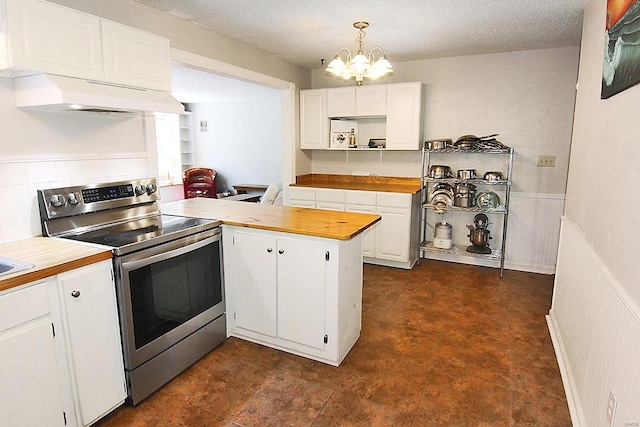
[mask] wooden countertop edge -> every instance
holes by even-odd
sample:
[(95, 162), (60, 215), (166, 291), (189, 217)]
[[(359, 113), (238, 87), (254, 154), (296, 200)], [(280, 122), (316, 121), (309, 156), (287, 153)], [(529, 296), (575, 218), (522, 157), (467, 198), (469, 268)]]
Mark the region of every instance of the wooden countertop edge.
[(370, 176), (346, 175), (316, 174), (309, 174), (307, 175), (301, 175), (296, 177), (296, 183), (289, 184), (294, 187), (308, 187), (332, 189), (387, 192), (391, 192), (415, 194), (420, 191), (420, 178), (404, 177)]
[(0, 292), (49, 277), (98, 262), (112, 258), (112, 251), (106, 251), (82, 257), (65, 262), (46, 267), (38, 268), (34, 268), (17, 273), (13, 277), (0, 278)]
[(256, 229), (302, 235), (339, 240), (349, 240), (375, 224), (381, 220), (381, 216), (379, 216), (369, 224), (349, 234), (339, 233), (323, 232), (322, 234), (303, 228), (299, 229), (285, 228), (274, 226), (265, 225), (258, 223), (251, 223), (229, 220), (221, 220), (221, 224), (246, 228)]

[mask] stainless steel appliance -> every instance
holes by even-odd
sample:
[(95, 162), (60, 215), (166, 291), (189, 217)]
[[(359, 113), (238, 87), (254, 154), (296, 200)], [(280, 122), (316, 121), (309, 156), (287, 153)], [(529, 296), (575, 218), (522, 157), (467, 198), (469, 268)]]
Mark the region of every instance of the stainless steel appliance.
[(226, 339), (225, 301), (222, 274), (220, 222), (213, 220), (162, 215), (157, 202), (159, 198), (155, 178), (72, 187), (38, 190), (38, 195), (43, 235), (74, 240), (108, 247), (112, 250), (125, 366), (130, 403), (134, 406)]

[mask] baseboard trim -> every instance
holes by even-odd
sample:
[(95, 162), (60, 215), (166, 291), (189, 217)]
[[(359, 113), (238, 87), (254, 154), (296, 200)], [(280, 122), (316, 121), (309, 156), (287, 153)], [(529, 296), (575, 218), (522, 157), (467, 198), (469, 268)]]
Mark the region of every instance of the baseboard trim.
[(573, 377), (570, 371), (570, 367), (568, 361), (566, 360), (564, 347), (561, 336), (558, 332), (558, 328), (555, 320), (553, 316), (553, 310), (550, 310), (550, 314), (545, 316), (559, 367), (571, 418), (573, 427), (579, 427), (586, 426), (583, 416), (583, 412), (575, 385), (572, 379)]

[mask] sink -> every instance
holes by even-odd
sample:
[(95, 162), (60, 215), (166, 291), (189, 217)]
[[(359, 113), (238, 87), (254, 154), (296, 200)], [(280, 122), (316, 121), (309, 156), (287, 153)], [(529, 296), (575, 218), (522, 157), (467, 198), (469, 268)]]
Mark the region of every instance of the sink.
[(0, 276), (13, 273), (20, 271), (29, 269), (35, 266), (34, 265), (20, 261), (0, 256)]

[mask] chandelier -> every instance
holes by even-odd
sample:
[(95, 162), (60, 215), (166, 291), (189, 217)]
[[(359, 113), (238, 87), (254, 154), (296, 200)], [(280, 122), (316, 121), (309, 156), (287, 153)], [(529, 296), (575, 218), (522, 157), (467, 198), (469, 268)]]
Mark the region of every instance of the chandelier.
[[(361, 86), (364, 78), (376, 79), (384, 76), (394, 71), (391, 65), (385, 56), (382, 48), (378, 46), (373, 47), (365, 57), (362, 46), (363, 37), (367, 34), (363, 31), (370, 26), (368, 22), (359, 21), (352, 25), (359, 30), (358, 37), (355, 39), (358, 44), (357, 54), (353, 57), (351, 52), (348, 48), (344, 47), (339, 48), (335, 57), (329, 64), (326, 70), (329, 73), (343, 78), (347, 80), (354, 77), (358, 86)], [(341, 55), (346, 54), (345, 60)], [(376, 53), (378, 56), (376, 60)]]

